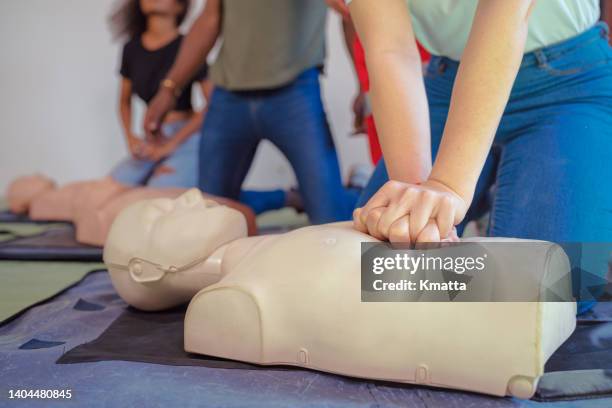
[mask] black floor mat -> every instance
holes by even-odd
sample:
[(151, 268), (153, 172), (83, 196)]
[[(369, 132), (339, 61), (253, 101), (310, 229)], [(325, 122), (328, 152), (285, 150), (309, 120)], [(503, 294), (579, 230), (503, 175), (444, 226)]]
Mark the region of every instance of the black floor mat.
[[(62, 356), (56, 363), (63, 364), (117, 360), (173, 365), (200, 366), (216, 368), (245, 369), (294, 369), (293, 367), (275, 366), (260, 366), (212, 357), (196, 355), (185, 352), (183, 348), (183, 324), (185, 312), (185, 307), (163, 312), (155, 313), (140, 312), (132, 308), (126, 309), (96, 340), (76, 347)], [(540, 401), (574, 400), (612, 395), (612, 322), (579, 321), (577, 329), (567, 341), (550, 358), (545, 367), (546, 374), (541, 378), (538, 391), (533, 399)], [(612, 309), (607, 307), (606, 312)]]
[[(126, 309), (107, 329), (103, 334), (93, 341), (76, 347), (65, 354), (56, 363), (65, 364), (114, 360), (144, 362), (168, 365), (189, 366), (202, 366), (214, 368), (255, 369), (271, 369), (268, 366), (264, 367), (215, 357), (198, 355), (185, 352), (183, 348), (183, 328), (186, 306), (167, 311), (155, 313), (139, 311), (131, 307)], [(278, 367), (278, 369), (290, 369), (287, 367)]]
[(34, 220), (30, 219), (27, 214), (16, 214), (8, 210), (0, 210), (0, 223), (4, 222), (15, 223), (32, 223), (39, 224), (56, 223), (59, 221), (54, 221)]
[(76, 241), (74, 227), (69, 224), (52, 228), (38, 235), (26, 237), (21, 237), (6, 241), (0, 243), (0, 260), (24, 260), (57, 261), (77, 261), (98, 262), (102, 261), (102, 248), (81, 244)]

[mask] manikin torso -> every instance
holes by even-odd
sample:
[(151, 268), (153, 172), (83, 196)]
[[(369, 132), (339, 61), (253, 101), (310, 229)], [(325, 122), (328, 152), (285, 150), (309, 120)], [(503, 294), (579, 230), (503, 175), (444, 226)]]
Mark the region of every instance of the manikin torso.
[[(122, 184), (109, 177), (94, 180), (73, 182), (59, 187), (49, 178), (39, 174), (16, 178), (7, 189), (7, 198), (10, 210), (21, 215), (27, 213), (31, 219), (39, 221), (65, 221), (74, 223), (76, 231), (76, 238), (79, 243), (97, 246), (104, 246), (112, 222), (119, 213), (130, 204), (143, 200), (157, 198), (174, 199), (187, 190), (183, 188), (170, 188), (130, 187)], [(223, 198), (214, 199), (240, 211), (247, 221), (249, 235), (256, 232), (255, 216), (252, 210), (243, 204)]]
[(376, 303), (362, 302), (360, 294), (360, 242), (376, 240), (355, 230), (347, 223), (307, 227), (284, 234), (247, 238), (244, 217), (237, 211), (203, 199), (198, 190), (191, 190), (176, 199), (154, 199), (133, 204), (119, 214), (111, 228), (104, 255), (114, 286), (125, 301), (142, 310), (162, 310), (191, 300), (185, 320), (185, 347), (187, 351), (261, 364), (288, 364), (352, 376), (470, 390), (498, 395), (512, 395), (525, 398), (532, 395), (546, 360), (575, 327), (575, 305), (571, 303), (509, 302), (485, 303), (432, 303), (422, 302)]

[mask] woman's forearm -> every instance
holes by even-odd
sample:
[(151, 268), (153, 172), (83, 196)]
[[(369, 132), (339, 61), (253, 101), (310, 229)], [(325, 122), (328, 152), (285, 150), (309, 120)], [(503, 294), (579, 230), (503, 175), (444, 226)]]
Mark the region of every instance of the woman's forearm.
[(175, 148), (181, 145), (181, 144), (195, 133), (199, 131), (201, 127), (203, 122), (204, 112), (200, 111), (193, 114), (191, 118), (187, 121), (183, 127), (172, 136), (168, 142)]
[(132, 133), (131, 126), (131, 108), (129, 104), (121, 103), (120, 108), (120, 119), (123, 131), (126, 138), (130, 137)]
[(460, 67), (455, 82), (448, 116), (441, 144), (432, 170), (431, 179), (442, 183), (453, 190), (468, 202), (472, 199), (475, 186), (485, 161), (504, 110), (523, 55), (528, 27), (528, 19), (534, 0), (499, 1), (481, 0), (478, 6), (468, 42), (462, 56)]
[(413, 183), (424, 181), (429, 175), (431, 168), (431, 159), (429, 113), (423, 79), (421, 62), (405, 0), (386, 0), (383, 6), (376, 0), (354, 0), (350, 5), (351, 14), (366, 53), (366, 61), (370, 77), (370, 92), (373, 111), (389, 177), (394, 180)]
[(169, 142), (171, 143), (173, 148), (177, 147), (187, 139), (194, 133), (200, 131), (210, 100), (213, 86), (210, 80), (204, 79), (199, 83), (202, 96), (207, 103), (207, 105), (201, 110), (195, 113), (187, 123), (173, 136)]
[(127, 140), (132, 135), (131, 108), (131, 96), (132, 88), (131, 81), (122, 77), (120, 85), (119, 108), (119, 112), (120, 120), (124, 134)]
[(208, 0), (202, 13), (194, 23), (189, 32), (182, 43), (175, 61), (167, 76), (175, 82), (179, 88), (183, 88), (195, 74), (205, 61), (208, 54), (214, 45), (220, 32), (220, 27), (221, 11), (220, 0)]
[(370, 95), (386, 166), (390, 179), (404, 182), (417, 183), (426, 180), (431, 170), (431, 156), (429, 112), (423, 81), (420, 58), (393, 52), (375, 54), (367, 59), (371, 86)]

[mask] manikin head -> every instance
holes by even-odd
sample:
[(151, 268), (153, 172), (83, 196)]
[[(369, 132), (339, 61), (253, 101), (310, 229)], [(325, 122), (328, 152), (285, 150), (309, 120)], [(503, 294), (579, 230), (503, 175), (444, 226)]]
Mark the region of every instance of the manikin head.
[(186, 302), (200, 289), (220, 279), (220, 270), (204, 266), (208, 257), (226, 244), (247, 235), (246, 221), (243, 215), (238, 211), (203, 198), (199, 190), (191, 189), (175, 199), (162, 198), (140, 201), (129, 206), (120, 213), (112, 224), (104, 249), (104, 260), (109, 270), (114, 286), (122, 298), (131, 305), (144, 310), (160, 310)]
[(48, 191), (50, 191), (56, 188), (55, 182), (46, 176), (39, 174), (32, 174), (34, 175), (23, 176), (19, 177), (12, 181), (8, 188), (6, 193), (9, 209), (14, 213), (20, 214), (28, 212), (31, 202), (37, 197)]

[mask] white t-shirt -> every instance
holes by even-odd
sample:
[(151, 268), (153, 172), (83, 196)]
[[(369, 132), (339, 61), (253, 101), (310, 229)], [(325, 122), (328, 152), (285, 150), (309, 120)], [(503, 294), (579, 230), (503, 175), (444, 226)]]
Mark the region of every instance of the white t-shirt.
[[(418, 40), (431, 54), (459, 60), (461, 56), (469, 35), (473, 19), (479, 0), (406, 0), (412, 17), (413, 27)], [(536, 0), (534, 8), (529, 20), (529, 28), (525, 51), (528, 52), (557, 43), (577, 35), (587, 30), (597, 23), (600, 16), (600, 9), (599, 0)], [(347, 0), (348, 3), (361, 0)]]

